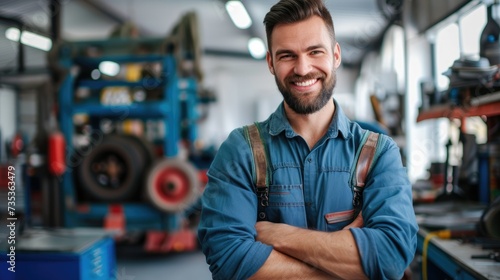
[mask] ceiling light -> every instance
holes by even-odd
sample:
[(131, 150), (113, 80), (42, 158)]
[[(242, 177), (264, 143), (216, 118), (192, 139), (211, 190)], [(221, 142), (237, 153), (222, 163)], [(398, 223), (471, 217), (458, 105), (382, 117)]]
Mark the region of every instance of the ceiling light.
[(5, 33), (5, 37), (10, 40), (16, 42), (18, 42), (20, 38), (20, 30), (18, 28), (10, 27), (12, 28), (8, 28)]
[(19, 42), (19, 41), (23, 44), (36, 48), (46, 51), (50, 50), (52, 46), (52, 42), (49, 38), (33, 33), (29, 31), (21, 31), (17, 28), (12, 27), (7, 29), (5, 33), (5, 37), (10, 40), (15, 42)]
[(231, 19), (236, 26), (237, 27), (241, 29), (246, 29), (250, 27), (252, 23), (252, 21), (242, 2), (238, 1), (228, 1), (225, 6), (228, 13)]
[(120, 66), (118, 63), (110, 61), (104, 61), (100, 63), (98, 68), (101, 73), (110, 76), (116, 76), (120, 71)]
[(256, 59), (263, 59), (265, 56), (267, 51), (264, 43), (263, 40), (257, 37), (253, 37), (255, 38), (251, 38), (248, 42), (248, 49), (252, 57)]
[(52, 42), (49, 38), (27, 31), (23, 31), (21, 34), (21, 43), (36, 48), (46, 51), (50, 50), (52, 46)]

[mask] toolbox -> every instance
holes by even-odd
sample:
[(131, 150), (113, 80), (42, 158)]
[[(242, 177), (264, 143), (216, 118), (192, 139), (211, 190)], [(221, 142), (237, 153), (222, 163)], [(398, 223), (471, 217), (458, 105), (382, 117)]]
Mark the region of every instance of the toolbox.
[[(65, 280), (69, 279), (80, 280), (87, 280), (116, 279), (116, 261), (114, 240), (110, 236), (92, 231), (88, 231), (80, 229), (34, 230), (24, 233), (15, 240), (14, 263), (12, 256), (11, 245), (3, 243), (0, 253), (0, 279), (9, 280)], [(15, 265), (14, 272), (11, 265)]]

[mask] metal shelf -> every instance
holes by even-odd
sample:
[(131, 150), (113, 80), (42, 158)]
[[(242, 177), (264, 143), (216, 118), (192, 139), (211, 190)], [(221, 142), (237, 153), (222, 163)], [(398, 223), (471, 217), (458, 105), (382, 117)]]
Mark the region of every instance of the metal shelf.
[[(128, 226), (132, 228), (144, 226), (151, 227), (153, 223), (155, 228), (160, 229), (163, 223), (165, 223), (164, 219), (174, 217), (173, 213), (166, 213), (159, 211), (151, 205), (144, 203), (120, 203), (118, 204), (123, 210), (123, 214), (126, 218), (128, 222)], [(81, 204), (76, 204), (74, 209), (68, 209), (74, 214), (74, 218), (80, 220), (72, 220), (67, 222), (73, 227), (80, 225), (81, 220), (100, 220), (108, 214), (113, 204), (107, 203), (85, 203)], [(167, 226), (175, 228), (175, 224), (169, 225)]]
[[(163, 122), (169, 140), (162, 143), (164, 157), (175, 157), (178, 153), (178, 144), (181, 139), (181, 129), (180, 125), (182, 118), (181, 103), (181, 92), (197, 88), (195, 83), (184, 82), (184, 87), (180, 87), (180, 81), (177, 75), (175, 58), (169, 55), (105, 55), (97, 58), (83, 57), (72, 58), (68, 56), (62, 56), (63, 65), (70, 69), (73, 65), (96, 67), (101, 61), (113, 61), (119, 63), (128, 63), (132, 62), (145, 63), (156, 61), (160, 62), (162, 69), (161, 76), (157, 78), (144, 78), (134, 82), (123, 80), (80, 80), (70, 72), (63, 82), (59, 92), (60, 124), (61, 130), (64, 134), (68, 144), (68, 150), (72, 150), (74, 131), (73, 114), (85, 114), (95, 117), (103, 117), (118, 120), (133, 118), (152, 119), (157, 119)], [(104, 222), (109, 215), (113, 216), (111, 209), (114, 204), (110, 203), (96, 203), (78, 204), (76, 188), (72, 174), (67, 172), (63, 174), (62, 189), (63, 194), (66, 199), (66, 208), (64, 212), (65, 227), (93, 226)], [(175, 213), (165, 213), (144, 202), (139, 202), (135, 204), (125, 203), (116, 203), (123, 211), (115, 222), (125, 219), (126, 223), (117, 227), (125, 226), (127, 230), (159, 230), (174, 231), (180, 227), (180, 217)], [(109, 105), (101, 104), (95, 96), (97, 92), (92, 92), (92, 98), (81, 103), (75, 102), (74, 92), (78, 88), (84, 88), (97, 91), (107, 87), (126, 87), (131, 90), (137, 86), (145, 90), (159, 88), (163, 96), (158, 100), (116, 105)], [(193, 109), (195, 105), (188, 108)]]
[(123, 105), (112, 105), (90, 104), (84, 104), (74, 105), (72, 111), (73, 114), (77, 114), (81, 113), (86, 114), (93, 116), (100, 117), (106, 117), (137, 118), (135, 117), (144, 118), (160, 118), (165, 117), (169, 115), (169, 111), (167, 106), (163, 103), (139, 103), (141, 104)]
[(110, 61), (118, 63), (142, 63), (162, 61), (166, 57), (163, 55), (140, 55), (136, 56), (126, 55), (109, 55), (105, 56), (95, 57), (77, 57), (73, 60), (75, 64), (92, 67), (96, 67), (100, 63), (104, 61)]
[[(109, 41), (91, 41), (62, 44), (58, 49), (60, 66), (67, 70), (58, 94), (59, 126), (65, 137), (68, 151), (76, 155), (79, 151), (74, 146), (74, 137), (77, 129), (73, 118), (75, 114), (85, 114), (90, 117), (88, 122), (92, 129), (99, 129), (99, 118), (106, 118), (120, 126), (122, 121), (133, 118), (145, 123), (153, 119), (164, 137), (157, 137), (154, 149), (155, 154), (161, 153), (161, 158), (174, 158), (178, 156), (181, 141), (192, 143), (197, 139), (197, 105), (201, 102), (198, 96), (198, 82), (193, 76), (179, 77), (176, 58), (171, 54), (161, 52), (165, 47), (164, 40), (124, 40), (118, 39)], [(82, 189), (81, 193), (74, 176), (82, 166), (81, 160), (85, 155), (77, 156), (78, 163), (71, 162), (73, 170), (62, 175), (61, 194), (64, 199), (64, 226), (69, 228), (80, 227), (99, 227), (126, 232), (145, 231), (145, 251), (167, 252), (173, 250), (171, 245), (180, 240), (193, 240), (193, 242), (181, 241), (186, 250), (195, 247), (193, 232), (186, 235), (184, 228), (185, 213), (161, 210), (155, 207), (147, 200), (136, 197), (121, 201), (109, 201), (103, 198), (86, 196)], [(92, 81), (90, 77), (78, 75), (97, 68), (102, 61), (115, 62), (126, 68), (130, 63), (142, 68), (154, 62), (154, 77), (142, 75), (137, 80), (129, 81), (124, 77), (105, 77)], [(133, 95), (139, 88), (147, 98), (140, 102), (133, 102)], [(148, 54), (137, 54), (142, 47), (148, 48)], [(143, 168), (146, 161), (151, 159), (147, 159), (133, 167)], [(130, 98), (114, 98), (120, 94), (127, 94)], [(148, 176), (148, 170), (144, 169), (144, 176)], [(125, 88), (114, 91), (112, 87)], [(82, 88), (82, 95), (75, 94)], [(95, 54), (89, 54), (89, 50), (95, 50)], [(81, 71), (70, 71), (75, 67)], [(138, 186), (142, 189), (148, 186)]]
[(148, 79), (143, 79), (137, 82), (130, 82), (119, 80), (82, 80), (77, 83), (77, 87), (89, 88), (90, 89), (101, 89), (105, 87), (115, 87), (120, 86), (133, 88), (136, 87), (141, 87), (147, 89), (151, 89), (165, 86), (165, 81), (159, 79), (152, 78)]
[(465, 107), (458, 107), (450, 105), (440, 105), (434, 106), (427, 110), (420, 112), (417, 118), (417, 123), (426, 120), (440, 118), (457, 118), (457, 119), (475, 116), (493, 116), (500, 115), (500, 101), (499, 101), (489, 103), (475, 106)]
[[(165, 157), (173, 156), (177, 155), (180, 136), (179, 124), (181, 121), (180, 96), (179, 79), (176, 72), (176, 62), (174, 57), (169, 55), (163, 56), (154, 54), (152, 55), (124, 55), (102, 56), (97, 58), (79, 57), (83, 61), (78, 61), (69, 57), (64, 57), (61, 59), (67, 63), (66, 67), (70, 68), (74, 65), (90, 64), (94, 64), (100, 61), (110, 60), (117, 62), (143, 61), (159, 60), (162, 64), (162, 72), (161, 77), (157, 79), (151, 78), (144, 78), (137, 82), (132, 82), (121, 80), (77, 80), (77, 77), (69, 73), (61, 86), (59, 96), (60, 114), (60, 126), (62, 131), (65, 136), (67, 143), (72, 143), (72, 139), (74, 131), (74, 126), (72, 120), (72, 115), (78, 113), (83, 113), (98, 117), (133, 118), (133, 117), (144, 118), (162, 118), (166, 129), (169, 133), (169, 141), (165, 141), (164, 145)], [(154, 103), (146, 102), (139, 104), (135, 103), (128, 105), (102, 105), (94, 103), (88, 103), (78, 104), (74, 102), (74, 94), (75, 88), (83, 87), (93, 89), (98, 89), (114, 86), (122, 86), (130, 88), (139, 87), (146, 89), (151, 89), (159, 87), (163, 93), (163, 99)], [(185, 86), (197, 87), (188, 82)]]

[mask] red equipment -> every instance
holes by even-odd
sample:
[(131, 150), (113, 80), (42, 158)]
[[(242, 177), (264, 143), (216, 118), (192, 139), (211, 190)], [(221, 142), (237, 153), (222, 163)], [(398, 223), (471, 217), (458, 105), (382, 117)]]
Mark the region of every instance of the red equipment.
[(65, 158), (65, 149), (66, 145), (64, 135), (60, 132), (54, 132), (49, 136), (48, 147), (48, 164), (49, 172), (54, 175), (60, 176), (64, 173), (66, 169)]

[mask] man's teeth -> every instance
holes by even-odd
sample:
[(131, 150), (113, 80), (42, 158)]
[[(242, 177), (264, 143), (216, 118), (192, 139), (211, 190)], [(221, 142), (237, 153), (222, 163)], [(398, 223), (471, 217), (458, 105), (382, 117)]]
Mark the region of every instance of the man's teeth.
[(309, 86), (315, 83), (316, 81), (316, 79), (311, 79), (313, 80), (309, 80), (301, 82), (296, 82), (295, 84), (298, 86), (304, 87)]

